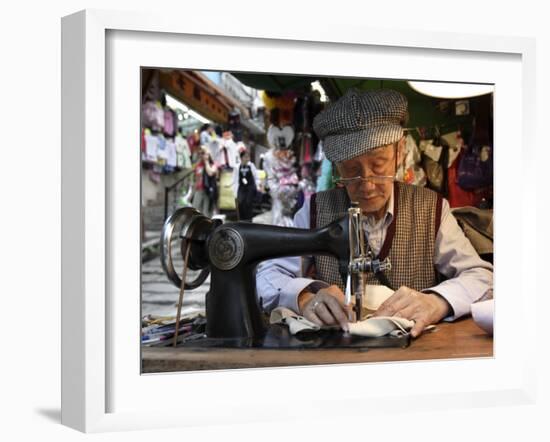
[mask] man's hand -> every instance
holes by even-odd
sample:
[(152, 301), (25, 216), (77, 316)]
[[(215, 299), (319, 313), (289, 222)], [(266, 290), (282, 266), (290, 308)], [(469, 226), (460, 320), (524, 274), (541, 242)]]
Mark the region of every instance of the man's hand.
[(450, 306), (445, 299), (435, 294), (429, 293), (422, 293), (405, 286), (402, 286), (378, 308), (373, 316), (396, 316), (415, 321), (415, 324), (411, 331), (412, 338), (420, 335), (427, 326), (438, 322), (450, 313)]
[(334, 285), (321, 289), (315, 294), (308, 292), (301, 292), (298, 300), (301, 313), (305, 318), (318, 325), (323, 326), (327, 325), (330, 326), (339, 325), (345, 332), (349, 331), (348, 320), (348, 310), (344, 303), (344, 294), (338, 286)]

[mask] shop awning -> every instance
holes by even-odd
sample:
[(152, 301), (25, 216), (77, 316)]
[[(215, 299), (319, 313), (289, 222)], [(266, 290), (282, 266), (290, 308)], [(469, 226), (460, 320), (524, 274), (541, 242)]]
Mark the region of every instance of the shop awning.
[(159, 70), (159, 84), (161, 88), (174, 97), (214, 122), (223, 123), (227, 122), (229, 113), (237, 108), (243, 120), (249, 118), (249, 111), (240, 103), (225, 92), (200, 72), (194, 71), (164, 69), (166, 70)]
[(239, 73), (232, 73), (231, 74), (244, 84), (255, 89), (268, 91), (277, 94), (282, 94), (286, 92), (306, 92), (310, 90), (310, 84), (318, 79), (316, 77), (308, 76), (303, 76), (276, 74), (261, 74)]
[(469, 124), (471, 117), (467, 116), (455, 116), (454, 105), (452, 101), (435, 98), (420, 94), (408, 85), (407, 81), (401, 80), (385, 80), (362, 78), (340, 78), (317, 76), (301, 76), (278, 74), (265, 74), (231, 73), (243, 83), (254, 88), (278, 94), (283, 94), (288, 92), (305, 93), (311, 90), (311, 82), (319, 81), (331, 101), (335, 101), (351, 88), (363, 90), (381, 89), (385, 88), (397, 90), (407, 97), (409, 104), (409, 127), (433, 125), (451, 125), (464, 123)]

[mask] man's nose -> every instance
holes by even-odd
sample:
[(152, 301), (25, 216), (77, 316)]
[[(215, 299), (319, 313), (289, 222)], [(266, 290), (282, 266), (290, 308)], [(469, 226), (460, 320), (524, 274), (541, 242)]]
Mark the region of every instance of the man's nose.
[(361, 189), (365, 191), (371, 191), (375, 189), (375, 185), (373, 181), (371, 180), (367, 180), (363, 179), (362, 181), (361, 179)]

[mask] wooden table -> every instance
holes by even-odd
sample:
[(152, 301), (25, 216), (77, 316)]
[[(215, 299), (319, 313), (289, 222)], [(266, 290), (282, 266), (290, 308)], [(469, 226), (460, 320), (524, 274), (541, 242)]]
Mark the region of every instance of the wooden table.
[(142, 373), (199, 370), (209, 370), (235, 368), (274, 367), (303, 365), (355, 363), (417, 360), (493, 357), (493, 338), (476, 326), (471, 317), (451, 323), (439, 323), (435, 331), (425, 333), (420, 337), (412, 341), (408, 348), (340, 349), (312, 349), (292, 350), (270, 349), (229, 349), (179, 348), (165, 347), (161, 348), (147, 347), (142, 348)]

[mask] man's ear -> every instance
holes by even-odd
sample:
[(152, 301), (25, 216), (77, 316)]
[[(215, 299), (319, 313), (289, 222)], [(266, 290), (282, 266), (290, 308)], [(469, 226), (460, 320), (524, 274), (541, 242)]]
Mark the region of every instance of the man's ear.
[[(335, 170), (336, 174), (334, 173), (333, 172), (333, 176), (336, 175), (336, 177), (342, 177), (342, 167), (340, 163), (333, 163), (333, 166)], [(349, 197), (349, 193), (347, 187), (343, 186), (343, 184), (336, 184), (336, 187), (345, 187), (346, 191), (347, 192)]]
[(398, 165), (402, 164), (404, 160), (405, 151), (406, 139), (404, 135), (398, 142), (397, 151), (397, 159)]

